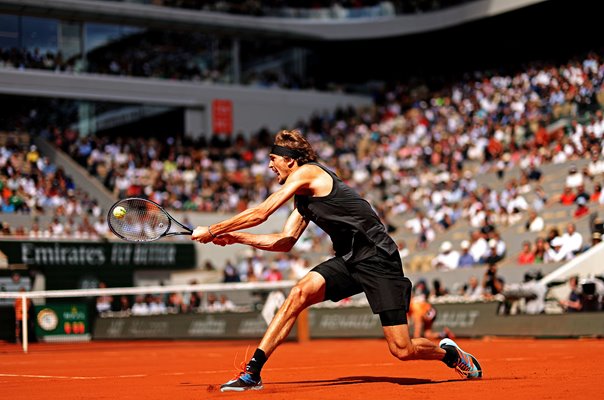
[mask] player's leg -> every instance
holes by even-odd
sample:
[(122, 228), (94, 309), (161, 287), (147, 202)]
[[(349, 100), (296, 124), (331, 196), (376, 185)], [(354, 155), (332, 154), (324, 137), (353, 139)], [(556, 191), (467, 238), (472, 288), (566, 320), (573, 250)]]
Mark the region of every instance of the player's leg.
[(325, 280), (321, 274), (311, 271), (294, 286), (271, 322), (261, 341), (259, 346), (244, 370), (235, 378), (221, 386), (221, 392), (231, 391), (260, 390), (263, 386), (260, 375), (262, 368), (270, 355), (288, 336), (300, 312), (311, 305), (323, 301), (325, 297)]
[(447, 351), (439, 347), (431, 340), (421, 337), (411, 339), (408, 326), (403, 316), (404, 310), (391, 310), (380, 313), (384, 335), (390, 351), (392, 355), (401, 360), (443, 360)]
[(457, 344), (450, 339), (443, 339), (438, 346), (430, 340), (425, 338), (410, 338), (409, 332), (407, 323), (406, 324), (390, 325), (383, 326), (384, 334), (391, 354), (397, 358), (404, 361), (409, 360), (441, 360), (448, 366), (455, 369), (462, 376), (468, 378), (482, 378), (482, 373), (481, 367), (476, 358), (462, 350)]
[(373, 312), (379, 314), (384, 333), (390, 352), (400, 360), (440, 360), (467, 378), (482, 378), (482, 372), (479, 364), (473, 356), (461, 350), (457, 344), (450, 339), (443, 339), (438, 346), (430, 340), (425, 338), (417, 338), (411, 339), (407, 323), (407, 314), (411, 298), (412, 283), (403, 274), (401, 261), (397, 254), (389, 255), (379, 251), (375, 256), (361, 262), (354, 269), (353, 275), (358, 279), (363, 288)]
[(311, 305), (321, 302), (325, 299), (325, 280), (323, 276), (317, 272), (311, 271), (294, 286), (290, 292), (284, 303), (280, 308), (271, 322), (260, 343), (259, 347), (265, 354), (267, 358), (271, 355), (275, 348), (285, 340), (289, 334), (300, 312)]

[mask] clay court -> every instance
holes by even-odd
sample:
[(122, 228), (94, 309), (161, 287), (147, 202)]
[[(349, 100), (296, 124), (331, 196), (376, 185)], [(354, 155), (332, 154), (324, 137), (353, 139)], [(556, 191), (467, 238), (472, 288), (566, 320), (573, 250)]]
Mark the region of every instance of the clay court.
[(214, 342), (204, 341), (191, 342), (153, 341), (119, 342), (99, 342), (72, 344), (31, 344), (29, 354), (23, 354), (16, 344), (0, 344), (0, 386), (3, 399), (206, 399), (224, 398), (301, 399), (345, 399), (349, 400), (382, 398), (427, 399), (559, 399), (580, 396), (584, 398), (602, 398), (602, 389), (595, 382), (601, 382), (604, 376), (601, 364), (604, 359), (604, 341), (595, 339), (563, 340), (503, 339), (457, 340), (462, 347), (477, 356), (482, 364), (485, 376), (482, 380), (466, 381), (439, 362), (416, 361), (403, 363), (390, 356), (383, 340), (316, 340), (305, 343), (287, 343), (278, 349), (265, 368), (263, 374), (265, 390), (241, 393), (221, 393), (217, 387), (235, 374), (234, 362), (244, 361), (246, 350), (251, 354), (257, 342), (245, 341)]

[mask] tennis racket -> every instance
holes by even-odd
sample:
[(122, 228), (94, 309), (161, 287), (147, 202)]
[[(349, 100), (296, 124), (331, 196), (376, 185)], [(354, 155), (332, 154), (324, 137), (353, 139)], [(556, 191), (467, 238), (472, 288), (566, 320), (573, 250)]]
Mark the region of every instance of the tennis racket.
[[(115, 203), (110, 209), (108, 213), (107, 219), (110, 230), (118, 237), (127, 241), (136, 242), (149, 242), (157, 240), (163, 237), (178, 235), (190, 235), (194, 232), (189, 228), (176, 220), (162, 207), (153, 201), (141, 198), (126, 198)], [(173, 226), (177, 231), (172, 230)]]

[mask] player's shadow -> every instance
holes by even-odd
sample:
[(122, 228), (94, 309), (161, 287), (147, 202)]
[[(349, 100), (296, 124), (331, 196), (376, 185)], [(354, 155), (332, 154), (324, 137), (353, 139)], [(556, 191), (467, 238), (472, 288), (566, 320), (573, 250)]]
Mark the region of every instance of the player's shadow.
[(450, 381), (434, 381), (427, 379), (409, 378), (405, 377), (377, 376), (349, 376), (328, 380), (314, 380), (300, 381), (278, 382), (278, 384), (290, 384), (301, 385), (306, 387), (311, 386), (335, 386), (359, 384), (374, 383), (388, 383), (406, 386), (423, 385), (444, 383)]

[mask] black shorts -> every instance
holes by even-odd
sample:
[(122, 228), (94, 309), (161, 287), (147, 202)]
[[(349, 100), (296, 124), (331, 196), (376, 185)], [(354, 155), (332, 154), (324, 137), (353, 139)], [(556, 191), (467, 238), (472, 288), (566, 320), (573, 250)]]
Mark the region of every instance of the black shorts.
[(353, 264), (346, 264), (342, 257), (337, 257), (327, 260), (312, 269), (323, 276), (326, 282), (325, 299), (336, 302), (340, 300), (362, 292), (365, 293), (373, 313), (378, 314), (384, 311), (401, 310), (408, 312), (409, 308), (412, 284), (409, 279), (404, 276), (401, 259), (397, 251), (390, 256), (380, 250), (376, 255)]

